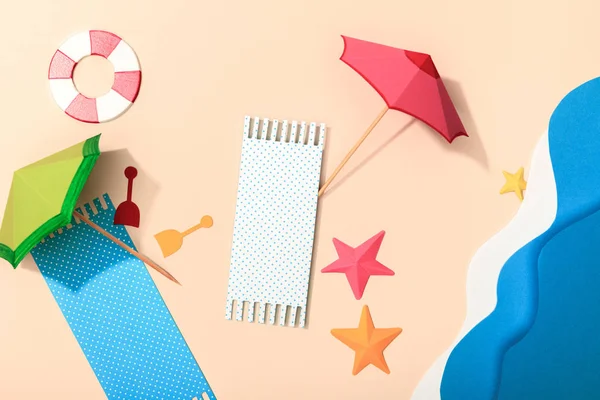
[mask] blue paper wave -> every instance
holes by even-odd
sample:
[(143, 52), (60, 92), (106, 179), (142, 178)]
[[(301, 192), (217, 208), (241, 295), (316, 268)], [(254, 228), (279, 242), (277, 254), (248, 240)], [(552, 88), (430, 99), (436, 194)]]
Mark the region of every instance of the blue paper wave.
[[(548, 280), (556, 279), (557, 274), (565, 273), (565, 269), (555, 268), (549, 263), (542, 265), (540, 256), (551, 240), (564, 230), (600, 210), (600, 77), (583, 84), (571, 92), (561, 101), (550, 118), (548, 134), (551, 161), (556, 183), (558, 205), (555, 221), (548, 230), (516, 252), (504, 265), (498, 279), (496, 307), (492, 313), (468, 333), (452, 351), (445, 368), (440, 389), (441, 398), (445, 400), (492, 400), (500, 398), (514, 400), (524, 400), (549, 399), (534, 388), (526, 389), (526, 382), (515, 377), (516, 370), (504, 365), (505, 357), (512, 367), (515, 363), (524, 361), (515, 345), (525, 337), (535, 324), (539, 309), (546, 309), (546, 305), (540, 303), (540, 288), (544, 289)], [(514, 397), (516, 392), (503, 384), (509, 382), (518, 382), (525, 397)], [(600, 366), (600, 355), (584, 359), (584, 363), (599, 362), (588, 367), (598, 370)], [(590, 240), (594, 239), (588, 229), (575, 234)], [(570, 328), (574, 338), (578, 331), (586, 328), (578, 324)], [(586, 291), (599, 292), (591, 278)], [(600, 293), (596, 302), (586, 305), (600, 311)], [(568, 397), (575, 399), (600, 398), (600, 391), (594, 397)], [(549, 335), (553, 329), (541, 329)], [(556, 255), (551, 262), (560, 263)], [(597, 267), (589, 262), (587, 269)], [(570, 368), (567, 364), (556, 368)], [(568, 262), (569, 256), (565, 255), (564, 262)], [(514, 352), (509, 351), (514, 345)]]

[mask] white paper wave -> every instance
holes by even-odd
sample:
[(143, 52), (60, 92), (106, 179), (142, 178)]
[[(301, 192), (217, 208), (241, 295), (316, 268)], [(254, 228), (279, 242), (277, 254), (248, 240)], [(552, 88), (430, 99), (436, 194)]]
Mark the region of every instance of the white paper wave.
[(525, 198), (517, 213), (507, 226), (481, 246), (470, 263), (467, 278), (467, 314), (459, 334), (452, 345), (440, 356), (424, 376), (413, 393), (411, 400), (433, 400), (440, 399), (440, 387), (445, 366), (453, 349), (468, 333), (494, 310), (497, 300), (497, 284), (501, 269), (511, 256), (528, 243), (546, 231), (555, 220), (557, 209), (557, 199), (556, 186), (550, 157), (548, 136), (546, 132), (537, 144), (533, 154)]

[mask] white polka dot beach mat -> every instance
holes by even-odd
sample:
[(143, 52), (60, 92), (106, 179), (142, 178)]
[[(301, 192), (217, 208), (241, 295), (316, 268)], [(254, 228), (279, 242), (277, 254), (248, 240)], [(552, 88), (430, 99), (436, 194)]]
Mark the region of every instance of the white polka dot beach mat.
[(247, 116), (244, 122), (243, 140), (226, 307), (226, 319), (231, 320), (234, 312), (238, 321), (242, 321), (245, 313), (247, 321), (254, 322), (257, 313), (259, 323), (265, 323), (268, 314), (270, 324), (288, 325), (304, 327), (305, 323), (321, 167), (325, 135), (325, 124), (308, 123), (286, 120), (251, 118)]
[[(99, 234), (87, 224), (74, 220), (70, 226), (51, 235), (33, 249), (31, 253), (54, 297), (104, 391), (109, 400), (143, 399), (148, 400), (187, 400), (217, 399), (185, 341), (144, 264), (107, 238)], [(113, 225), (115, 207), (107, 194), (101, 199), (94, 199), (93, 204), (84, 204), (85, 212), (92, 221), (135, 250), (134, 244), (123, 225)], [(64, 385), (70, 384), (67, 376)]]

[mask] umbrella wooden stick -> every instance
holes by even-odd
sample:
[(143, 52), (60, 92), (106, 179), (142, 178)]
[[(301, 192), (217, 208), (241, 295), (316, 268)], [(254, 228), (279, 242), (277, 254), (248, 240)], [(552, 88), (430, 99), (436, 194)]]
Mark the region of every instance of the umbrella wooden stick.
[(170, 273), (151, 260), (146, 256), (138, 252), (125, 244), (112, 235), (77, 211), (74, 211), (72, 215), (78, 218), (103, 235), (148, 265), (153, 268), (166, 277), (177, 284), (181, 285)]
[(376, 118), (367, 129), (363, 135), (356, 143), (337, 167), (332, 174), (326, 181), (317, 194), (320, 196), (324, 193), (327, 188), (352, 156), (384, 116), (389, 109), (387, 105), (379, 114)]

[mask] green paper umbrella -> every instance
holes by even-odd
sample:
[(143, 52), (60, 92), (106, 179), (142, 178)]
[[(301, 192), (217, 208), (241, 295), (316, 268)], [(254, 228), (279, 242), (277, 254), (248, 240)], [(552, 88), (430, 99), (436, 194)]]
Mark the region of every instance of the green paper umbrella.
[(100, 134), (89, 139), (15, 171), (0, 231), (0, 257), (7, 260), (15, 269), (23, 259), (44, 237), (70, 223), (79, 196), (100, 154), (99, 145)]
[(99, 144), (100, 134), (52, 155), (18, 170), (14, 174), (0, 232), (0, 256), (16, 268), (26, 255), (45, 237), (70, 223), (73, 215), (75, 216), (174, 282), (179, 283), (174, 277), (147, 257), (128, 246), (75, 210), (75, 207), (81, 192), (100, 154)]

